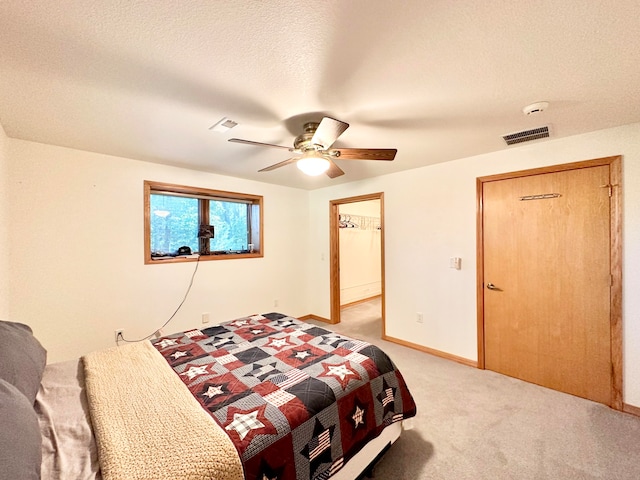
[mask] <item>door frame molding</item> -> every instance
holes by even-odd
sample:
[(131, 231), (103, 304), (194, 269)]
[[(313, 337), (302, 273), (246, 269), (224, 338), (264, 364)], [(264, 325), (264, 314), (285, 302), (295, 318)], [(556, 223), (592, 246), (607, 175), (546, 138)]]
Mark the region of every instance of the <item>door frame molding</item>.
[(476, 193), (477, 197), (476, 218), (476, 249), (477, 271), (476, 293), (477, 297), (477, 324), (478, 368), (485, 369), (484, 320), (484, 256), (483, 233), (483, 187), (484, 183), (493, 181), (600, 166), (608, 165), (610, 170), (611, 193), (610, 214), (610, 270), (612, 281), (610, 303), (611, 357), (612, 372), (611, 389), (611, 407), (617, 410), (622, 410), (623, 406), (622, 389), (623, 380), (622, 375), (622, 156), (613, 156), (519, 171), (476, 178)]
[(340, 264), (339, 231), (339, 206), (341, 205), (372, 200), (380, 200), (381, 251), (381, 300), (382, 334), (383, 338), (385, 334), (386, 317), (385, 272), (385, 239), (384, 216), (384, 192), (377, 192), (358, 196), (332, 200), (330, 202), (330, 323), (335, 324), (340, 322)]

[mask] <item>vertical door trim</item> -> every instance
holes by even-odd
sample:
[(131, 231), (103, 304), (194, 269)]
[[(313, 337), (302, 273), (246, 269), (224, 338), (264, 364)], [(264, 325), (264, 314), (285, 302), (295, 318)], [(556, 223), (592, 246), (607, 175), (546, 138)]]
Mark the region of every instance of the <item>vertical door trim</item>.
[(600, 166), (609, 165), (611, 189), (610, 216), (610, 271), (612, 280), (610, 302), (611, 356), (612, 379), (611, 384), (611, 407), (617, 410), (622, 410), (623, 406), (622, 389), (623, 380), (622, 375), (622, 156), (613, 156), (596, 159), (495, 175), (476, 178), (476, 197), (477, 203), (476, 214), (476, 231), (477, 283), (476, 287), (477, 297), (477, 326), (478, 368), (485, 369), (484, 308), (484, 256), (483, 233), (483, 187), (484, 183), (493, 181)]
[(384, 337), (386, 330), (386, 306), (385, 283), (385, 237), (384, 214), (384, 192), (363, 195), (333, 200), (330, 201), (330, 323), (335, 324), (340, 322), (340, 266), (339, 231), (339, 206), (346, 204), (372, 200), (380, 200), (381, 251), (381, 295), (382, 337)]

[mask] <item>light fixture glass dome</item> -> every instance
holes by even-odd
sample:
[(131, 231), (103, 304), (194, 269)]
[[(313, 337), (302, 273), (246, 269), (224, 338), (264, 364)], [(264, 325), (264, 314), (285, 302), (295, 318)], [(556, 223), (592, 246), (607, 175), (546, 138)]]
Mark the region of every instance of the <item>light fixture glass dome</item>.
[(316, 176), (320, 175), (328, 170), (330, 166), (330, 162), (326, 159), (322, 157), (315, 154), (315, 152), (311, 152), (310, 154), (306, 154), (301, 159), (297, 161), (297, 167), (303, 172), (308, 175), (312, 176)]

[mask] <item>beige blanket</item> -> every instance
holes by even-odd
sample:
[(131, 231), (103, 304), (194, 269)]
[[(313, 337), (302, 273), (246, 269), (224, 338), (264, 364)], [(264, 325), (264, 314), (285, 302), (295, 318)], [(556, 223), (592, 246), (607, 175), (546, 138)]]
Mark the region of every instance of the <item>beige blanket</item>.
[(104, 480), (206, 480), (243, 480), (243, 469), (235, 447), (224, 431), (203, 409), (184, 384), (150, 343), (142, 342), (94, 352), (83, 357), (89, 408), (98, 446), (101, 469)]

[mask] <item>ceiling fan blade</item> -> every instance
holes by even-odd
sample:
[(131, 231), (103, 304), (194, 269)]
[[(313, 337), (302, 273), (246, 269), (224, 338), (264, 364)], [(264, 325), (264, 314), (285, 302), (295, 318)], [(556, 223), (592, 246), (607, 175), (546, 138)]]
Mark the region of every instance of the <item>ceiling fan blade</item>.
[(325, 172), (329, 178), (335, 178), (339, 176), (344, 175), (345, 172), (336, 165), (332, 160), (328, 159), (330, 163), (330, 165), (329, 169)]
[(337, 158), (352, 160), (379, 160), (392, 161), (394, 159), (398, 149), (367, 149), (345, 148), (343, 149), (332, 149), (328, 154), (335, 155), (337, 152)]
[(273, 147), (275, 148), (286, 149), (289, 151), (294, 151), (294, 149), (289, 147), (272, 144), (263, 143), (235, 138), (228, 139), (229, 142), (239, 143), (257, 146)]
[(329, 117), (323, 117), (311, 140), (311, 145), (321, 145), (323, 150), (327, 150), (349, 126), (349, 124)]
[(286, 160), (272, 165), (264, 168), (258, 171), (261, 172), (270, 171), (275, 169), (289, 164), (295, 162), (300, 159), (298, 158), (300, 157), (293, 157)]

